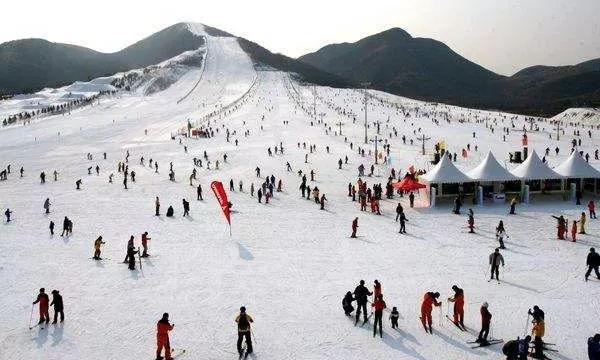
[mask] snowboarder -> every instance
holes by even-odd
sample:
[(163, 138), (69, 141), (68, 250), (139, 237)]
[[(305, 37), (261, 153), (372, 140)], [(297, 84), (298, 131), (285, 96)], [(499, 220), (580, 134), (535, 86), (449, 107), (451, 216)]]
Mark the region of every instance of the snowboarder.
[(354, 307), (352, 306), (352, 302), (355, 300), (352, 295), (352, 294), (349, 290), (344, 297), (342, 301), (343, 310), (344, 310), (346, 316), (351, 316), (352, 311), (354, 311)]
[(164, 313), (162, 317), (157, 324), (157, 339), (156, 360), (163, 360), (161, 354), (163, 347), (165, 351), (165, 360), (172, 360), (171, 354), (171, 350), (169, 336), (169, 332), (173, 330), (174, 324), (169, 323), (169, 313)]
[(143, 253), (142, 253), (141, 257), (148, 257), (149, 255), (147, 252), (147, 241), (151, 240), (152, 239), (148, 237), (148, 232), (146, 231), (142, 234), (141, 239), (141, 241), (143, 249)]
[(54, 315), (52, 324), (56, 324), (57, 322), (58, 315), (60, 314), (60, 323), (64, 322), (64, 314), (63, 309), (64, 311), (62, 295), (61, 297), (58, 290), (52, 290), (52, 294), (53, 298), (51, 303), (50, 304), (52, 307), (53, 305)]
[(423, 301), (421, 307), (421, 314), (420, 318), (423, 326), (426, 332), (432, 333), (432, 318), (431, 314), (433, 306), (440, 307), (442, 302), (438, 302), (437, 299), (440, 295), (439, 292), (427, 292), (424, 296)]
[(397, 309), (397, 307), (393, 307), (390, 315), (389, 318), (391, 322), (391, 326), (393, 330), (394, 329), (398, 328), (398, 325), (399, 313)]
[(47, 294), (46, 295), (45, 290), (44, 288), (40, 288), (39, 293), (36, 300), (31, 304), (34, 304), (39, 303), (39, 320), (38, 324), (42, 324), (44, 322), (49, 323), (50, 320), (48, 311), (49, 305), (49, 298)]
[(487, 344), (487, 337), (489, 333), (490, 325), (491, 320), (492, 316), (488, 309), (488, 303), (484, 302), (481, 307), (480, 310), (482, 326), (477, 339), (476, 338), (476, 342), (482, 344)]
[(377, 327), (379, 327), (379, 333), (381, 338), (383, 338), (382, 321), (383, 310), (386, 308), (386, 304), (383, 298), (383, 294), (378, 294), (375, 299), (371, 305), (375, 310), (374, 312), (375, 314), (373, 330), (373, 337), (376, 337)]
[(364, 323), (368, 321), (366, 304), (368, 300), (367, 297), (373, 294), (364, 286), (364, 280), (360, 280), (360, 284), (355, 288), (354, 293), (355, 298), (357, 303), (357, 308), (355, 318), (355, 325), (357, 324), (361, 313), (362, 308)]
[(50, 204), (49, 198), (46, 198), (45, 202), (44, 200), (43, 208), (45, 209), (45, 213), (47, 214), (51, 211), (49, 211), (51, 203)]
[(96, 260), (102, 260), (101, 255), (101, 245), (105, 244), (102, 239), (102, 236), (99, 236), (94, 242), (94, 252), (93, 259)]
[(454, 303), (453, 316), (453, 320), (455, 324), (460, 327), (465, 328), (464, 321), (464, 293), (463, 289), (458, 287), (458, 286), (453, 284), (452, 289), (454, 292), (454, 296), (449, 298), (448, 297), (448, 301)]
[(254, 320), (250, 315), (246, 313), (246, 309), (243, 305), (240, 309), (240, 313), (235, 319), (236, 324), (237, 322), (238, 329), (237, 350), (241, 357), (243, 355), (242, 342), (245, 337), (246, 344), (246, 353), (250, 355), (253, 351), (251, 336), (251, 324)]
[(501, 263), (504, 268), (505, 263), (503, 257), (500, 253), (498, 248), (496, 248), (493, 253), (492, 252), (489, 256), (489, 263), (491, 267), (491, 276), (490, 281), (495, 278), (494, 277), (494, 272), (496, 276), (496, 280), (499, 281), (499, 267)]
[(352, 233), (351, 238), (356, 238), (356, 234), (358, 226), (358, 217), (356, 217), (352, 222)]
[(599, 269), (600, 265), (600, 254), (596, 253), (595, 248), (592, 247), (587, 255), (586, 264), (588, 268), (585, 274), (585, 280), (588, 281), (588, 279), (592, 271), (593, 269), (594, 271), (596, 276), (600, 281), (600, 273)]

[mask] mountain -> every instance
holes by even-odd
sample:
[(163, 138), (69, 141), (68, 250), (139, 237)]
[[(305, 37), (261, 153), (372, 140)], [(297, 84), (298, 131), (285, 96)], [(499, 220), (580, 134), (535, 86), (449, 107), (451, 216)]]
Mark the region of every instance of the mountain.
[(370, 83), (370, 87), (413, 98), (430, 101), (443, 102), (465, 106), (523, 112), (538, 115), (553, 115), (573, 106), (598, 106), (600, 102), (600, 59), (588, 61), (577, 65), (556, 67), (536, 66), (525, 69), (510, 77), (502, 76), (464, 58), (439, 41), (425, 38), (414, 38), (403, 29), (394, 28), (362, 39), (354, 43), (345, 43), (328, 45), (315, 52), (301, 56), (299, 60), (328, 72), (360, 82)]
[(202, 46), (204, 39), (190, 32), (185, 23), (179, 23), (158, 32), (118, 52), (106, 54), (83, 47), (73, 45), (51, 42), (41, 39), (26, 39), (7, 42), (0, 45), (0, 93), (12, 93), (29, 92), (45, 87), (54, 87), (80, 80), (85, 80), (118, 72), (155, 64), (175, 56), (185, 51), (195, 49)]

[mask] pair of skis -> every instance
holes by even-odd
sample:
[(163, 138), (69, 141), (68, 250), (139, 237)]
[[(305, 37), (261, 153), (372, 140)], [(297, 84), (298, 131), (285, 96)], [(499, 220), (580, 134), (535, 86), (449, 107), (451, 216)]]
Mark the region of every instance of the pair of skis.
[(483, 347), (485, 347), (502, 343), (505, 341), (502, 339), (491, 339), (481, 342), (476, 341), (478, 340), (471, 341), (467, 341), (468, 344), (477, 344), (470, 347), (473, 349)]
[(447, 319), (459, 329), (462, 331), (467, 332), (470, 330), (467, 327), (460, 323), (455, 322), (449, 315), (445, 315)]

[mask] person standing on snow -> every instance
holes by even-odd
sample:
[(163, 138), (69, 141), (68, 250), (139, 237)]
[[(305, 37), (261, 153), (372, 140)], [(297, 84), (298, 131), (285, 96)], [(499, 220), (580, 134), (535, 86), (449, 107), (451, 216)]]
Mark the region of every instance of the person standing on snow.
[(101, 255), (101, 245), (105, 244), (106, 243), (102, 241), (102, 236), (100, 236), (95, 240), (94, 245), (94, 252), (93, 259), (96, 260), (102, 260)]
[(544, 359), (543, 350), (543, 339), (542, 339), (545, 334), (545, 315), (543, 311), (537, 305), (533, 307), (533, 312), (530, 308), (527, 313), (533, 317), (533, 322), (532, 333), (534, 336), (534, 357), (540, 359)]
[(57, 322), (58, 315), (60, 314), (60, 323), (64, 322), (64, 313), (63, 311), (64, 309), (62, 296), (60, 295), (58, 290), (52, 290), (52, 294), (53, 298), (51, 303), (49, 305), (53, 306), (54, 312), (54, 316), (52, 324), (56, 324)]
[(203, 200), (202, 193), (202, 188), (200, 184), (198, 184), (197, 189), (197, 199), (198, 201), (202, 201)]
[(398, 202), (396, 209), (396, 217), (395, 221), (398, 221), (401, 213), (403, 213), (403, 208), (400, 202)]
[(186, 199), (182, 199), (183, 210), (183, 216), (185, 216), (189, 215), (189, 203)]
[(593, 200), (591, 200), (588, 202), (589, 218), (592, 219), (596, 219), (595, 208), (595, 204)]
[(443, 304), (437, 301), (440, 295), (439, 292), (427, 292), (424, 296), (423, 301), (421, 307), (421, 314), (420, 318), (424, 328), (427, 333), (427, 331), (432, 335), (432, 317), (431, 315), (433, 306), (439, 307)]
[(586, 234), (585, 229), (586, 220), (586, 216), (585, 212), (581, 212), (581, 215), (579, 221), (579, 234)]
[(356, 234), (358, 226), (358, 217), (356, 217), (352, 222), (352, 233), (351, 238), (355, 238), (357, 237)]
[(128, 241), (126, 251), (126, 256), (123, 262), (123, 263), (127, 263), (130, 262), (130, 252), (135, 249), (134, 246), (134, 237), (135, 236), (131, 235), (129, 240)]
[(40, 288), (39, 293), (36, 300), (31, 304), (34, 304), (39, 303), (39, 320), (38, 324), (42, 324), (44, 322), (49, 323), (50, 320), (48, 311), (49, 305), (49, 298), (47, 294), (46, 295), (45, 290), (44, 288)]
[(409, 203), (411, 208), (415, 207), (414, 206), (414, 200), (415, 196), (413, 192), (410, 192), (409, 197)]
[(588, 279), (592, 271), (593, 269), (594, 271), (596, 276), (600, 281), (600, 273), (599, 269), (600, 265), (600, 254), (596, 253), (595, 248), (592, 247), (587, 255), (586, 264), (588, 268), (585, 274), (585, 280), (588, 281)]
[(558, 216), (560, 217), (555, 216), (551, 216), (557, 220), (557, 238), (563, 240), (564, 240), (564, 234), (565, 234), (567, 230), (566, 225), (566, 221), (563, 215)]
[(363, 324), (368, 321), (366, 305), (368, 301), (368, 296), (373, 295), (364, 285), (365, 281), (361, 279), (359, 285), (355, 288), (354, 293), (355, 298), (357, 303), (357, 308), (355, 318), (355, 325), (357, 324), (361, 313), (361, 308), (363, 312), (363, 317), (364, 321)]
[(325, 194), (322, 194), (320, 200), (320, 210), (325, 210), (324, 207), (325, 201), (327, 201), (327, 197), (326, 199)]
[(246, 309), (243, 305), (240, 309), (240, 314), (234, 319), (238, 326), (237, 352), (241, 355), (243, 355), (242, 342), (245, 337), (246, 345), (246, 353), (250, 355), (253, 351), (251, 336), (251, 324), (254, 320), (250, 315), (246, 313)]
[(378, 294), (375, 299), (371, 305), (375, 310), (375, 314), (373, 330), (373, 337), (376, 337), (377, 327), (379, 327), (379, 333), (381, 338), (383, 338), (382, 321), (383, 310), (386, 308), (386, 304), (383, 298), (383, 294)]
[(588, 338), (588, 354), (589, 360), (600, 360), (600, 334), (596, 333), (593, 337)]
[(170, 341), (169, 336), (169, 332), (173, 330), (174, 324), (169, 323), (169, 313), (164, 313), (162, 317), (157, 324), (157, 339), (156, 360), (163, 360), (161, 354), (163, 347), (165, 351), (165, 360), (172, 360), (171, 353)]
[(11, 221), (11, 217), (10, 219), (12, 212), (9, 208), (7, 208), (4, 214), (5, 214), (7, 224), (8, 223)]
[(500, 220), (498, 225), (496, 228), (496, 238), (498, 239), (500, 247), (499, 245), (500, 250), (501, 249), (505, 249), (505, 248), (503, 240), (506, 235), (506, 234), (503, 222), (504, 221)]
[(54, 235), (54, 231), (55, 223), (52, 221), (50, 221), (49, 228), (51, 237), (52, 236)]
[(482, 327), (476, 340), (477, 343), (483, 344), (487, 344), (487, 338), (489, 331), (492, 315), (488, 309), (488, 303), (484, 302), (481, 307), (480, 310), (482, 322)]
[(473, 209), (469, 209), (468, 217), (468, 221), (469, 233), (475, 233), (474, 230), (474, 214), (472, 210)]
[(456, 285), (452, 285), (452, 289), (455, 295), (447, 300), (454, 303), (453, 316), (453, 320), (455, 324), (460, 327), (465, 328), (464, 321), (464, 291)]
[(390, 318), (392, 330), (398, 328), (398, 325), (399, 313), (397, 309), (397, 307), (393, 307), (389, 318)]
[(159, 213), (160, 207), (160, 201), (158, 196), (156, 196), (155, 201), (155, 216), (159, 216), (161, 214)]
[(496, 280), (499, 281), (499, 269), (500, 263), (504, 268), (505, 264), (503, 257), (500, 253), (498, 248), (497, 247), (493, 253), (489, 255), (489, 263), (491, 267), (491, 276), (490, 280), (494, 279), (494, 273), (496, 276)]
[(142, 253), (141, 257), (148, 257), (149, 255), (147, 252), (147, 241), (151, 240), (152, 239), (148, 237), (148, 233), (147, 231), (143, 233), (141, 237), (141, 241), (143, 249), (143, 253)]
[(49, 198), (46, 198), (45, 202), (44, 200), (43, 208), (45, 209), (45, 213), (47, 214), (51, 211), (49, 211), (51, 203), (50, 204)]
[(373, 292), (375, 300), (379, 295), (383, 294), (382, 293), (382, 287), (380, 282), (376, 279), (375, 281), (374, 279), (374, 290)]
[(513, 215), (517, 214), (515, 212), (517, 201), (515, 197), (513, 197), (510, 203), (510, 209), (509, 214)]
[(404, 234), (406, 233), (405, 227), (405, 223), (409, 220), (406, 217), (404, 212), (401, 212), (400, 215), (400, 219), (399, 217), (400, 223), (400, 228), (399, 233)]

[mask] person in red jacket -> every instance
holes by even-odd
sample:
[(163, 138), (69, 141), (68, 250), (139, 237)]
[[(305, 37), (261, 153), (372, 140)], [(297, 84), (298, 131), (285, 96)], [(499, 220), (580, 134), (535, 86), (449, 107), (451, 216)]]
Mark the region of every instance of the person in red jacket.
[(49, 323), (50, 320), (49, 315), (49, 298), (47, 294), (46, 295), (45, 290), (44, 288), (40, 288), (39, 293), (36, 300), (31, 304), (34, 304), (39, 303), (39, 320), (38, 324), (40, 324), (44, 322)]
[(356, 234), (358, 226), (358, 217), (356, 217), (352, 222), (352, 233), (351, 238), (356, 238)]
[(484, 344), (487, 343), (487, 338), (489, 331), (492, 315), (488, 310), (488, 303), (484, 302), (481, 307), (480, 310), (482, 322), (482, 328), (480, 332), (476, 341), (476, 342)]
[(379, 295), (375, 297), (375, 301), (372, 304), (372, 306), (375, 310), (375, 315), (373, 331), (373, 337), (377, 336), (376, 335), (378, 325), (379, 327), (379, 331), (381, 339), (383, 337), (382, 322), (382, 317), (383, 311), (386, 307), (386, 303), (383, 299), (383, 295), (379, 293)]
[(421, 316), (420, 318), (424, 328), (430, 333), (432, 333), (432, 318), (431, 314), (433, 306), (441, 306), (441, 303), (436, 300), (440, 296), (439, 292), (427, 292), (424, 297), (421, 308)]
[(161, 354), (163, 347), (165, 350), (165, 360), (171, 360), (171, 350), (169, 338), (169, 331), (173, 330), (174, 324), (169, 323), (169, 313), (164, 313), (162, 317), (157, 324), (157, 341), (156, 360), (162, 360), (163, 358)]
[(588, 206), (589, 214), (590, 219), (596, 219), (595, 208), (595, 204), (593, 200), (591, 200), (588, 202)]
[(454, 296), (448, 299), (449, 302), (454, 302), (453, 320), (455, 324), (460, 327), (465, 328), (464, 321), (464, 293), (462, 289), (453, 284), (452, 289), (454, 292)]
[(375, 280), (374, 281), (374, 290), (373, 292), (374, 296), (374, 300), (375, 299), (379, 298), (377, 297), (382, 294), (382, 289), (381, 284), (377, 279)]

